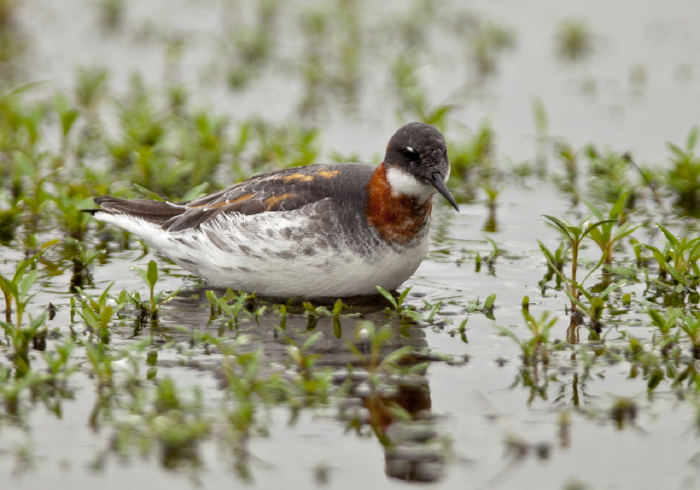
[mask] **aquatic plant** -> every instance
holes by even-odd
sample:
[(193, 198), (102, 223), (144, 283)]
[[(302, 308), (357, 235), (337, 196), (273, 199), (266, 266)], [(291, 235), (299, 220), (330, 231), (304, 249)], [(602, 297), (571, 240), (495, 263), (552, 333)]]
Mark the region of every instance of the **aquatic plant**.
[(579, 292), (587, 299), (587, 304), (577, 299), (572, 299), (572, 303), (576, 305), (578, 311), (586, 315), (589, 319), (589, 326), (593, 332), (591, 340), (597, 339), (602, 327), (602, 314), (610, 295), (621, 288), (627, 283), (624, 279), (610, 284), (602, 291), (595, 293), (585, 288), (579, 288)]
[(13, 350), (12, 360), (16, 368), (17, 377), (21, 377), (27, 374), (30, 370), (29, 347), (41, 337), (45, 336), (45, 324), (49, 313), (45, 312), (33, 318), (30, 316), (29, 324), (25, 326), (17, 325), (0, 321), (0, 325), (3, 329), (6, 336), (9, 340)]
[(545, 244), (538, 240), (538, 242), (540, 249), (544, 255), (547, 262), (547, 271), (539, 284), (544, 292), (547, 283), (553, 278), (555, 278), (555, 289), (560, 289), (564, 277), (564, 265), (568, 254), (570, 250), (569, 246), (565, 241), (560, 242), (556, 250), (552, 252)]
[(657, 223), (656, 225), (663, 234), (666, 240), (663, 250), (651, 245), (644, 246), (653, 253), (659, 272), (659, 280), (654, 283), (663, 290), (669, 290), (684, 296), (695, 292), (700, 280), (700, 269), (698, 263), (700, 259), (700, 237), (691, 238), (684, 236), (678, 237), (664, 226)]
[(513, 31), (509, 28), (503, 25), (487, 22), (480, 22), (471, 39), (468, 45), (469, 55), (470, 61), (469, 66), (473, 68), (472, 79), (472, 83), (476, 85), (481, 85), (496, 74), (499, 57), (504, 53), (513, 50), (516, 44), (516, 39)]
[[(584, 279), (579, 282), (578, 277), (579, 255), (583, 241), (593, 230), (608, 223), (615, 223), (615, 220), (601, 220), (591, 224), (587, 219), (578, 225), (574, 225), (568, 222), (552, 216), (544, 215), (547, 224), (559, 232), (568, 243), (571, 253), (571, 270), (569, 276), (563, 276), (562, 278), (566, 286), (566, 291), (571, 300), (571, 309), (573, 313), (577, 308), (575, 301), (579, 299), (580, 289), (586, 278), (590, 276), (592, 272), (599, 268), (602, 263), (605, 259), (605, 256), (592, 268)], [(556, 273), (558, 272), (555, 264), (549, 264)], [(548, 261), (552, 254), (545, 254)]]
[(488, 124), (482, 124), (475, 132), (454, 141), (448, 141), (449, 155), (451, 167), (451, 173), (450, 182), (455, 182), (459, 186), (454, 190), (460, 201), (470, 201), (476, 198), (478, 188), (491, 182), (499, 174), (494, 161), (495, 143), (495, 138), (493, 130)]
[(584, 201), (587, 206), (595, 218), (602, 224), (598, 227), (592, 228), (588, 231), (588, 235), (600, 248), (603, 255), (605, 264), (611, 264), (613, 260), (613, 253), (615, 245), (622, 239), (628, 236), (642, 225), (634, 225), (628, 221), (625, 221), (623, 212), (629, 197), (629, 190), (620, 196), (610, 209), (607, 216), (604, 216), (602, 212), (592, 204)]
[(700, 359), (700, 312), (695, 311), (691, 314), (684, 314), (680, 316), (679, 328), (688, 336), (688, 338), (691, 342), (691, 352), (694, 359)]
[(690, 130), (684, 149), (672, 143), (668, 143), (668, 147), (672, 154), (671, 161), (671, 168), (666, 171), (661, 170), (661, 176), (665, 185), (674, 194), (677, 206), (681, 208), (685, 213), (697, 217), (700, 211), (700, 156), (696, 155), (695, 149), (697, 145), (699, 130), (697, 126)]
[(78, 298), (82, 306), (80, 310), (76, 308), (78, 315), (82, 318), (86, 325), (96, 333), (100, 341), (104, 343), (109, 343), (110, 335), (109, 327), (111, 326), (114, 320), (114, 316), (126, 305), (126, 298), (122, 298), (121, 303), (114, 299), (109, 293), (113, 283), (106, 287), (102, 293), (96, 298), (92, 297), (90, 294), (83, 290), (78, 289)]
[(390, 314), (394, 314), (403, 320), (417, 322), (423, 319), (422, 315), (410, 306), (404, 303), (406, 298), (411, 289), (410, 287), (403, 290), (400, 294), (395, 297), (391, 292), (387, 291), (380, 286), (376, 286), (377, 291), (388, 301), (391, 307), (387, 307), (385, 311)]
[[(33, 295), (29, 293), (36, 281), (38, 276), (38, 270), (34, 268), (35, 264), (49, 247), (59, 242), (57, 239), (43, 243), (39, 251), (30, 257), (19, 262), (12, 277), (7, 277), (0, 272), (0, 290), (2, 290), (5, 301), (5, 321), (2, 326), (6, 329), (18, 329), (22, 326), (24, 313)], [(13, 303), (15, 308), (15, 320), (13, 324), (12, 320)]]
[(586, 182), (588, 193), (596, 198), (612, 203), (619, 201), (623, 195), (627, 196), (624, 207), (620, 209), (620, 213), (629, 209), (634, 209), (638, 198), (641, 193), (641, 184), (629, 176), (629, 170), (636, 167), (629, 153), (625, 152), (601, 151), (592, 145), (588, 145), (581, 151), (588, 161), (588, 178)]
[(556, 53), (558, 58), (567, 62), (580, 62), (588, 58), (595, 52), (594, 47), (594, 37), (589, 26), (584, 20), (570, 18), (562, 20), (559, 25), (555, 36), (556, 42)]
[(147, 303), (142, 301), (137, 291), (129, 296), (135, 304), (150, 315), (152, 319), (156, 319), (158, 315), (158, 311), (161, 305), (175, 296), (178, 292), (178, 289), (169, 293), (163, 291), (155, 292), (155, 287), (159, 277), (158, 265), (153, 259), (149, 262), (146, 270), (135, 267), (132, 269), (136, 270), (148, 287), (149, 295), (149, 299)]
[(241, 291), (236, 292), (229, 288), (224, 296), (218, 297), (214, 291), (210, 290), (206, 290), (206, 296), (211, 307), (222, 313), (228, 317), (228, 322), (229, 328), (238, 327), (239, 323), (239, 317), (241, 312), (247, 312), (246, 306), (255, 296), (251, 294)]

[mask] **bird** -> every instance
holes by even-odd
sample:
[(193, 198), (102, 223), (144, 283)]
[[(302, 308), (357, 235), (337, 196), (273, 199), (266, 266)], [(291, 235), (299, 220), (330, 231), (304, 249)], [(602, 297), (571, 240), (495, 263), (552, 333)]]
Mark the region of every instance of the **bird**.
[(414, 273), (425, 257), (428, 247), (433, 194), (439, 193), (459, 212), (459, 207), (445, 183), (450, 174), (446, 140), (438, 129), (424, 122), (412, 122), (401, 126), (389, 140), (383, 160), (378, 166), (361, 163), (314, 164), (279, 170), (249, 178), (220, 191), (190, 201), (174, 202), (140, 199), (124, 199), (107, 195), (93, 198), (99, 208), (86, 210), (97, 219), (129, 231), (185, 269), (205, 279), (208, 286), (253, 292), (260, 296), (279, 298), (338, 298), (379, 294), (377, 286), (393, 292)]

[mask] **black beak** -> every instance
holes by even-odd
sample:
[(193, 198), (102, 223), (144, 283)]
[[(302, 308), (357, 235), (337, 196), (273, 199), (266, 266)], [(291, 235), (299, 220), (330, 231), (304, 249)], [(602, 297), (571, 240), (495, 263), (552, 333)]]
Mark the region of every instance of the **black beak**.
[(458, 206), (455, 200), (447, 188), (444, 182), (443, 176), (438, 173), (434, 173), (431, 177), (431, 183), (441, 195), (443, 195), (452, 206), (459, 212)]

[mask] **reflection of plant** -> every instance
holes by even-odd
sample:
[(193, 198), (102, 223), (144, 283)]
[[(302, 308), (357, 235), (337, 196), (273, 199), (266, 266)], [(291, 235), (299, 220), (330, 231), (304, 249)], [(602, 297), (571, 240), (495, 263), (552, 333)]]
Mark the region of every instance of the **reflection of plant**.
[(518, 336), (509, 328), (498, 325), (495, 325), (500, 332), (513, 340), (520, 347), (524, 364), (527, 366), (534, 366), (540, 363), (548, 364), (549, 360), (549, 332), (556, 322), (557, 318), (550, 318), (550, 313), (546, 311), (541, 314), (539, 319), (531, 315), (526, 309), (522, 310), (526, 325), (532, 336), (528, 339), (522, 339)]
[[(188, 397), (183, 389), (178, 386), (172, 378), (166, 377), (156, 383), (153, 390), (145, 390), (139, 386), (132, 388), (138, 395), (131, 403), (126, 405), (128, 417), (122, 417), (114, 422), (115, 432), (112, 441), (113, 449), (125, 456), (130, 445), (144, 451), (152, 450), (154, 444), (160, 452), (162, 466), (170, 469), (186, 466), (196, 467), (200, 465), (198, 450), (198, 443), (211, 435), (211, 419), (205, 412), (205, 407), (201, 389), (196, 386), (191, 390), (192, 394)], [(107, 398), (98, 405), (98, 410), (105, 408)]]
[(618, 429), (623, 429), (626, 425), (634, 423), (638, 413), (638, 405), (633, 399), (625, 397), (616, 397), (616, 398), (610, 410), (610, 416), (615, 422)]
[(412, 347), (407, 345), (395, 350), (384, 356), (383, 353), (390, 344), (395, 335), (391, 328), (387, 327), (376, 327), (373, 322), (364, 321), (359, 323), (356, 328), (355, 336), (360, 342), (365, 352), (362, 352), (355, 343), (349, 342), (348, 346), (371, 375), (376, 375), (382, 372), (391, 372), (396, 370), (397, 363), (404, 358), (412, 351)]
[(311, 373), (316, 360), (320, 357), (320, 354), (309, 353), (310, 348), (321, 338), (322, 334), (321, 332), (317, 332), (304, 341), (304, 342), (300, 347), (293, 342), (287, 349), (290, 358), (293, 362), (296, 369), (304, 378), (308, 378)]
[(0, 368), (0, 397), (8, 414), (17, 417), (23, 415), (20, 411), (20, 398), (22, 393), (36, 385), (40, 377), (39, 374), (33, 371), (28, 371), (25, 375), (16, 377), (12, 376), (9, 369)]
[[(521, 309), (527, 327), (531, 335), (529, 338), (520, 338), (511, 328), (498, 325), (494, 325), (502, 334), (512, 339), (520, 348), (522, 363), (515, 382), (531, 389), (530, 402), (537, 396), (547, 400), (550, 377), (546, 374), (551, 361), (552, 351), (559, 347), (550, 341), (550, 332), (558, 318), (550, 318), (550, 313), (546, 311), (537, 318), (530, 314), (526, 309)], [(578, 381), (575, 374), (574, 383)]]
[(55, 345), (55, 351), (47, 351), (43, 353), (44, 360), (47, 366), (47, 370), (50, 376), (49, 381), (59, 388), (65, 389), (69, 376), (78, 370), (78, 365), (69, 363), (76, 345), (72, 340), (68, 339), (64, 343)]
[(97, 378), (99, 388), (104, 388), (112, 385), (114, 370), (113, 365), (114, 357), (109, 347), (104, 343), (100, 343), (94, 344), (90, 343), (86, 345), (86, 352), (88, 360), (92, 368), (94, 376)]

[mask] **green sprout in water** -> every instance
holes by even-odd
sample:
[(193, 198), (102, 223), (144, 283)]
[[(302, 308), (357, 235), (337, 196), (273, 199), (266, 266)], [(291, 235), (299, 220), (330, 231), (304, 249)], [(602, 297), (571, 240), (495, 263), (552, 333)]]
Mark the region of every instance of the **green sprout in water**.
[(214, 291), (210, 290), (205, 291), (207, 298), (212, 309), (216, 309), (228, 317), (228, 322), (229, 328), (238, 327), (240, 314), (242, 312), (247, 312), (246, 305), (255, 297), (254, 294), (249, 294), (243, 291), (236, 292), (229, 288), (224, 296), (218, 297)]
[[(48, 314), (44, 312), (34, 318), (30, 317), (29, 325), (23, 326), (23, 317), (26, 309), (35, 293), (29, 293), (38, 278), (38, 269), (31, 268), (49, 247), (58, 241), (54, 240), (43, 245), (41, 250), (31, 257), (20, 262), (11, 278), (6, 277), (0, 273), (0, 289), (3, 293), (5, 300), (5, 321), (0, 321), (0, 325), (14, 350), (14, 361), (18, 376), (25, 376), (30, 370), (29, 348), (31, 343), (37, 339), (44, 327)], [(13, 303), (15, 308), (15, 321), (12, 323), (12, 311)]]
[(692, 314), (686, 314), (682, 315), (679, 325), (682, 331), (685, 332), (692, 344), (691, 351), (694, 359), (700, 360), (700, 312), (697, 311)]
[(611, 284), (604, 290), (599, 293), (595, 294), (587, 289), (582, 287), (579, 288), (579, 292), (585, 296), (589, 303), (584, 303), (578, 299), (571, 299), (578, 309), (589, 317), (590, 321), (589, 327), (593, 331), (590, 340), (597, 340), (598, 336), (602, 328), (602, 324), (601, 320), (606, 301), (612, 292), (616, 291), (626, 284), (625, 279)]
[(600, 224), (600, 226), (589, 229), (588, 234), (591, 239), (599, 246), (603, 254), (605, 264), (612, 264), (614, 247), (620, 240), (634, 232), (640, 225), (635, 226), (628, 222), (622, 222), (623, 218), (623, 212), (629, 196), (629, 191), (627, 191), (616, 201), (609, 212), (607, 217), (597, 208), (591, 204), (586, 202), (586, 204)]
[(96, 298), (90, 296), (87, 292), (80, 290), (80, 295), (79, 299), (82, 305), (82, 309), (77, 312), (88, 326), (96, 332), (101, 342), (108, 343), (110, 336), (109, 327), (113, 320), (113, 316), (119, 312), (125, 305), (126, 301), (117, 302), (108, 294), (113, 282)]
[(27, 259), (21, 261), (18, 265), (13, 276), (9, 278), (0, 273), (0, 289), (3, 293), (5, 301), (5, 324), (12, 324), (12, 306), (14, 301), (16, 313), (16, 320), (13, 327), (21, 327), (24, 312), (29, 302), (33, 296), (29, 291), (37, 280), (38, 272), (33, 266), (50, 246), (58, 243), (58, 240), (53, 240), (43, 244), (40, 251)]
[[(651, 250), (658, 265), (662, 281), (661, 286), (664, 283), (678, 289), (685, 294), (693, 293), (700, 282), (700, 269), (698, 265), (700, 258), (700, 237), (691, 238), (685, 237), (678, 238), (665, 227), (657, 222), (657, 227), (661, 230), (667, 241), (663, 251), (651, 245), (646, 245), (647, 249)], [(670, 281), (666, 276), (671, 275)]]
[[(579, 282), (578, 279), (579, 253), (584, 239), (593, 231), (597, 228), (603, 226), (607, 223), (615, 223), (617, 220), (602, 220), (591, 224), (587, 220), (577, 226), (560, 219), (552, 216), (544, 215), (547, 224), (558, 231), (565, 239), (568, 243), (571, 253), (571, 272), (568, 278), (562, 273), (557, 270), (555, 264), (550, 263), (550, 267), (555, 270), (558, 274), (561, 274), (566, 286), (566, 292), (571, 301), (571, 311), (576, 313), (578, 304), (577, 303), (583, 283), (594, 271), (600, 267), (605, 259), (603, 255), (598, 263), (592, 268), (584, 279)], [(549, 262), (550, 258), (548, 254), (544, 254)]]
[(546, 287), (546, 283), (550, 281), (553, 277), (556, 277), (555, 284), (555, 289), (560, 289), (564, 275), (564, 264), (569, 251), (568, 245), (564, 242), (560, 242), (558, 248), (553, 252), (545, 246), (542, 242), (538, 240), (539, 246), (547, 261), (548, 268), (547, 272), (539, 284), (543, 291)]
[(699, 136), (699, 127), (694, 127), (688, 134), (685, 149), (669, 142), (668, 146), (673, 154), (671, 170), (661, 172), (666, 185), (675, 193), (677, 206), (689, 215), (697, 217), (700, 213), (700, 157), (695, 152)]
[(387, 307), (386, 309), (387, 313), (396, 314), (403, 320), (418, 322), (424, 320), (421, 314), (408, 306), (404, 304), (406, 298), (411, 289), (410, 287), (404, 289), (396, 298), (391, 292), (387, 291), (380, 286), (376, 286), (376, 288), (381, 295), (390, 303), (391, 308)]
[(493, 294), (488, 295), (484, 301), (483, 306), (480, 302), (480, 299), (478, 298), (473, 302), (468, 304), (466, 308), (468, 313), (479, 312), (483, 313), (488, 319), (494, 320), (495, 318), (493, 312), (495, 305), (495, 301), (497, 297), (496, 293), (491, 293)]
[(162, 292), (155, 293), (155, 287), (159, 277), (159, 273), (157, 264), (153, 259), (149, 262), (146, 270), (139, 268), (134, 268), (139, 274), (147, 285), (149, 289), (149, 303), (142, 302), (138, 293), (134, 293), (131, 297), (134, 302), (151, 316), (151, 318), (156, 319), (158, 315), (158, 311), (160, 306), (175, 296), (180, 290), (176, 290), (170, 293)]

